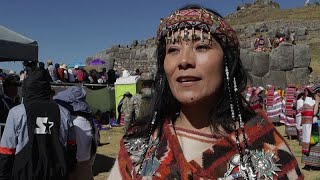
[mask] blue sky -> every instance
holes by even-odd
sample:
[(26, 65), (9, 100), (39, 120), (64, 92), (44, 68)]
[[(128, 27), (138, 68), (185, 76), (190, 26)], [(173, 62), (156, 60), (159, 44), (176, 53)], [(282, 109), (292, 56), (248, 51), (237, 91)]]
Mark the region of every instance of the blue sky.
[[(168, 15), (174, 10), (188, 3), (196, 3), (215, 10), (224, 16), (234, 12), (237, 6), (243, 2), (241, 0), (115, 0), (57, 0), (51, 1), (47, 0), (30, 0), (26, 1), (20, 0), (2, 0), (0, 4), (0, 24), (25, 36), (37, 41), (39, 45), (39, 61), (46, 62), (49, 58), (58, 63), (68, 63), (76, 61), (84, 61), (86, 58), (117, 44), (128, 45), (134, 40), (144, 40), (148, 38), (154, 37), (160, 18)], [(305, 0), (276, 0), (280, 5), (282, 9), (300, 7), (304, 5)], [(21, 61), (14, 63), (1, 63), (0, 67), (17, 71), (22, 69)], [(252, 2), (252, 0), (244, 1), (245, 2)]]

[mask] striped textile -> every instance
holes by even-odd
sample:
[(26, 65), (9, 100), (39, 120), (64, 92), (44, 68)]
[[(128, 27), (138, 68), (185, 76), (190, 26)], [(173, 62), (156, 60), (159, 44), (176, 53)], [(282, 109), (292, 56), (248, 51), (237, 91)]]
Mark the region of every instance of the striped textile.
[(268, 89), (267, 98), (266, 105), (269, 106), (273, 106), (274, 100), (275, 88), (276, 87), (272, 86)]
[(269, 96), (270, 90), (268, 93), (267, 99), (267, 114), (268, 118), (277, 117), (279, 117), (281, 113), (282, 109), (282, 104), (281, 99), (277, 91), (272, 91), (274, 92), (272, 105), (270, 107), (268, 104), (271, 104), (269, 103), (268, 102), (268, 98), (270, 98), (270, 94)]
[(301, 142), (302, 148), (302, 152), (307, 153), (310, 151), (310, 143), (311, 131), (313, 120), (313, 116), (314, 114), (313, 109), (315, 104), (315, 100), (314, 100), (310, 97), (306, 97), (304, 102), (302, 112), (301, 111), (302, 117), (302, 123), (301, 121), (302, 127), (302, 144)]
[(248, 87), (246, 91), (246, 92), (245, 96), (246, 94), (245, 98), (247, 102), (249, 102), (251, 98), (254, 91), (254, 87)]
[(294, 115), (294, 112), (292, 107), (293, 107), (294, 100), (294, 96), (296, 92), (296, 88), (294, 87), (290, 87), (290, 85), (287, 89), (286, 87), (286, 94), (285, 109), (285, 115), (291, 117), (295, 116)]
[[(313, 166), (316, 167), (320, 167), (320, 142), (317, 143), (317, 144), (310, 146), (309, 154), (307, 155), (308, 154), (303, 154), (301, 158), (301, 162), (307, 165)], [(318, 120), (318, 124), (320, 125), (320, 120)], [(318, 128), (319, 132), (320, 135), (320, 128)]]

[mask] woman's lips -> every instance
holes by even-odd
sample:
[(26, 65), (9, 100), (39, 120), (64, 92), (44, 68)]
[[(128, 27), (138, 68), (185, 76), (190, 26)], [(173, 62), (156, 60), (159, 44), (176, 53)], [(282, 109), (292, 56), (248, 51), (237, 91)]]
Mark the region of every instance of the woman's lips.
[(183, 85), (190, 86), (201, 80), (201, 79), (200, 77), (192, 76), (181, 76), (177, 78), (176, 81), (181, 84)]

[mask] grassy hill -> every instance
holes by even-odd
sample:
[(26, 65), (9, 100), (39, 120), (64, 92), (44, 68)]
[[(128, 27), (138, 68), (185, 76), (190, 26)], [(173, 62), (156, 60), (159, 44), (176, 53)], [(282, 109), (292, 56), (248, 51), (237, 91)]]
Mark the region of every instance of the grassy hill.
[[(320, 6), (308, 6), (299, 8), (282, 10), (282, 9), (269, 6), (253, 5), (249, 7), (242, 10), (240, 10), (233, 14), (228, 15), (226, 18), (231, 25), (233, 26), (249, 24), (257, 23), (262, 22), (269, 22), (282, 20), (287, 22), (294, 21), (319, 21), (320, 24)], [(313, 31), (308, 34), (308, 38), (305, 41), (297, 42), (307, 44), (310, 46), (311, 55), (312, 59), (311, 62), (311, 66), (315, 73), (315, 74), (320, 75), (320, 30), (316, 31)]]

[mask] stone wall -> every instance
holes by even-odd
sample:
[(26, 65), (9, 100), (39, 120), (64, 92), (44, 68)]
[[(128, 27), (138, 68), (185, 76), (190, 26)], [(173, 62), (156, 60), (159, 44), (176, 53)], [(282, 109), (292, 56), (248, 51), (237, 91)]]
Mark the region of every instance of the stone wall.
[[(311, 59), (309, 47), (306, 45), (306, 41), (309, 37), (309, 31), (320, 32), (320, 21), (315, 21), (305, 22), (297, 21), (285, 22), (276, 21), (272, 22), (269, 22), (243, 25), (234, 27), (238, 34), (240, 40), (241, 52), (241, 57), (244, 65), (251, 77), (254, 86), (271, 84), (284, 87), (288, 84), (293, 83), (303, 85), (308, 84), (309, 80), (310, 68), (309, 68)], [(121, 72), (124, 68), (125, 69), (132, 73), (138, 68), (143, 72), (156, 72), (156, 49), (155, 38), (152, 38), (138, 42), (136, 39), (129, 45), (115, 45), (87, 59), (88, 63), (91, 59), (98, 58), (108, 60), (108, 69), (113, 68)], [(293, 30), (296, 38), (297, 45), (294, 45), (286, 43), (281, 45), (277, 48), (267, 53), (259, 53), (253, 51), (253, 43), (257, 33), (262, 33), (267, 38), (273, 38), (277, 32), (284, 33), (288, 38)]]
[(308, 45), (293, 45), (290, 43), (281, 43), (277, 48), (272, 50), (270, 53), (260, 52), (254, 52), (247, 49), (241, 49), (241, 56), (242, 62), (244, 66), (247, 70), (251, 79), (252, 85), (257, 86), (275, 85), (284, 88), (289, 84), (293, 83), (299, 85), (304, 85), (309, 83), (309, 79), (310, 69), (309, 67), (311, 60), (309, 49)]
[(94, 56), (87, 59), (87, 63), (92, 59), (98, 58), (106, 60), (110, 65), (109, 70), (112, 66), (115, 70), (121, 71), (125, 69), (132, 73), (137, 69), (143, 72), (156, 72), (156, 46), (154, 37), (149, 39), (138, 42), (137, 39), (133, 41), (130, 46), (120, 45), (115, 45), (109, 48), (104, 51), (99, 53)]

